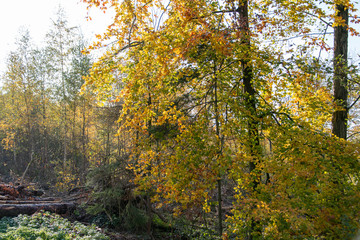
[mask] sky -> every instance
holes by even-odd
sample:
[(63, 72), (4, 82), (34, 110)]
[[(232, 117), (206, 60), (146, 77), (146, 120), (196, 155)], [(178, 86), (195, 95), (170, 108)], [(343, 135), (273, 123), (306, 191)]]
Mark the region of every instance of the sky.
[[(51, 19), (55, 19), (57, 10), (61, 6), (65, 11), (68, 19), (69, 27), (77, 26), (81, 26), (82, 32), (89, 41), (95, 40), (95, 34), (99, 34), (105, 31), (106, 27), (110, 24), (112, 19), (111, 14), (107, 13), (105, 14), (95, 8), (92, 8), (90, 14), (93, 20), (89, 21), (86, 20), (87, 12), (86, 5), (78, 0), (0, 0), (1, 4), (0, 11), (0, 31), (1, 35), (0, 40), (0, 75), (6, 70), (6, 59), (11, 50), (16, 50), (15, 42), (17, 37), (19, 37), (19, 30), (24, 27), (28, 29), (35, 45), (40, 46), (46, 34), (50, 28), (52, 23)], [(350, 37), (349, 57), (355, 59), (359, 59), (360, 47), (360, 37)], [(357, 26), (357, 30), (360, 31), (359, 26)]]
[(86, 21), (87, 12), (86, 5), (78, 0), (0, 0), (1, 4), (0, 11), (0, 31), (1, 35), (0, 40), (0, 73), (4, 72), (6, 65), (6, 59), (11, 50), (16, 50), (15, 41), (18, 36), (19, 38), (19, 30), (22, 28), (26, 28), (30, 31), (30, 35), (34, 43), (39, 46), (44, 39), (45, 35), (49, 30), (52, 23), (51, 19), (56, 19), (56, 15), (57, 9), (61, 6), (65, 11), (68, 21), (68, 27), (80, 26), (85, 37), (91, 41), (95, 39), (94, 35), (104, 32), (104, 31), (111, 21), (111, 17), (109, 14), (105, 14), (93, 8), (90, 13), (93, 21)]

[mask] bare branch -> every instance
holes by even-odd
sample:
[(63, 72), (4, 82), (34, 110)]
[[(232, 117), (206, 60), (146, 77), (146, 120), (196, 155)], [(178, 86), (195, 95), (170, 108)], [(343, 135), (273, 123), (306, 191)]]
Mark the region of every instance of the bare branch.
[(323, 18), (322, 18), (316, 15), (309, 12), (303, 12), (308, 15), (309, 15), (318, 19), (322, 22), (326, 24), (328, 27), (332, 27), (334, 25), (330, 22), (325, 21)]
[(347, 137), (348, 140), (356, 135), (360, 134), (360, 132), (356, 132), (354, 133), (353, 133)]
[(349, 110), (360, 100), (360, 94), (356, 99), (356, 100), (350, 105), (351, 106), (346, 109)]
[(168, 8), (170, 5), (171, 1), (169, 1), (169, 2), (165, 8), (165, 11), (162, 12), (159, 18), (157, 26), (155, 30), (157, 31), (159, 28), (161, 21), (162, 18), (165, 12)]

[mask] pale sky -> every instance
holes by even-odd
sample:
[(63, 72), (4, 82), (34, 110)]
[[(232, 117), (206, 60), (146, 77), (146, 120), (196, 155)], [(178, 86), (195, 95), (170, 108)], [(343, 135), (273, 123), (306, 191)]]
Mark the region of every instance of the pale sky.
[[(11, 50), (15, 50), (14, 42), (19, 35), (19, 30), (22, 26), (28, 28), (34, 43), (40, 47), (45, 35), (50, 28), (51, 24), (51, 20), (56, 18), (56, 11), (60, 5), (65, 11), (68, 19), (69, 27), (76, 26), (81, 26), (82, 31), (87, 39), (91, 41), (95, 40), (94, 35), (102, 33), (111, 22), (112, 18), (111, 13), (107, 13), (105, 14), (95, 8), (92, 8), (90, 14), (93, 20), (94, 21), (86, 21), (87, 12), (86, 5), (78, 0), (0, 0), (0, 31), (1, 35), (0, 40), (0, 75), (5, 69), (7, 56)], [(350, 37), (349, 56), (355, 59), (358, 59), (360, 47), (360, 37)], [(360, 27), (356, 26), (357, 30), (360, 31)]]
[(86, 5), (80, 2), (80, 0), (0, 0), (0, 31), (1, 35), (0, 40), (0, 75), (5, 69), (6, 58), (10, 51), (15, 49), (14, 41), (19, 35), (19, 29), (22, 27), (29, 29), (31, 37), (34, 43), (39, 46), (44, 39), (45, 35), (51, 27), (51, 19), (56, 19), (56, 11), (60, 5), (65, 10), (69, 27), (80, 26), (84, 34), (90, 41), (95, 40), (94, 34), (98, 34), (103, 32), (111, 21), (111, 17), (110, 14), (105, 14), (95, 9), (90, 10), (93, 21), (86, 21), (87, 12)]

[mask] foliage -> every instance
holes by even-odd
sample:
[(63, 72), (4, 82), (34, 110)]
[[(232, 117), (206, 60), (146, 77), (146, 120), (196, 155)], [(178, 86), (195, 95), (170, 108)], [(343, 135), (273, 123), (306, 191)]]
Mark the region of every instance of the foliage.
[[(278, 128), (271, 135), (274, 146), (271, 156), (261, 164), (271, 176), (269, 184), (259, 184), (257, 193), (250, 197), (244, 197), (244, 190), (249, 185), (245, 180), (247, 176), (243, 177), (238, 187), (237, 200), (233, 214), (228, 220), (235, 225), (230, 228), (241, 237), (244, 233), (239, 233), (249, 227), (246, 220), (251, 214), (263, 230), (263, 239), (277, 239), (306, 238), (311, 237), (315, 239), (327, 238), (344, 239), (350, 239), (355, 236), (359, 228), (356, 210), (359, 206), (358, 201), (360, 190), (356, 182), (359, 177), (359, 146), (355, 144), (350, 144), (340, 139), (335, 140), (328, 136), (289, 125)], [(303, 138), (297, 137), (300, 133), (306, 136)]]
[[(334, 109), (328, 67), (321, 57), (316, 57), (314, 53), (331, 52), (326, 36), (328, 28), (346, 24), (336, 14), (326, 14), (338, 4), (349, 9), (349, 14), (356, 19), (354, 4), (349, 1), (247, 1), (178, 0), (166, 2), (162, 1), (103, 1), (84, 0), (90, 7), (95, 6), (106, 11), (109, 7), (116, 12), (114, 21), (103, 35), (98, 35), (99, 40), (87, 49), (106, 47), (109, 40), (113, 41), (107, 52), (93, 65), (90, 76), (86, 78), (85, 86), (91, 87), (101, 101), (110, 97), (123, 104), (119, 121), (121, 125), (119, 133), (127, 132), (131, 142), (131, 154), (127, 162), (134, 173), (139, 192), (152, 196), (155, 204), (173, 206), (172, 210), (176, 215), (192, 210), (195, 216), (199, 209), (211, 212), (208, 203), (212, 198), (214, 191), (218, 191), (218, 204), (221, 211), (221, 182), (227, 177), (237, 183), (232, 210), (228, 215), (229, 228), (222, 234), (222, 219), (219, 211), (219, 235), (228, 236), (235, 234), (239, 239), (348, 238), (358, 227), (359, 219), (357, 215), (359, 191), (357, 181), (360, 164), (358, 146), (330, 134), (329, 123)], [(115, 90), (120, 81), (123, 87), (119, 95)], [(348, 28), (354, 34), (358, 34), (354, 29)], [(312, 33), (318, 30), (323, 34)]]
[(146, 225), (148, 221), (148, 217), (146, 214), (146, 212), (138, 207), (134, 206), (133, 203), (129, 202), (126, 207), (125, 210), (124, 214), (122, 216), (125, 223), (125, 227), (129, 230), (133, 231), (134, 232), (144, 232), (146, 229)]
[[(198, 221), (196, 226), (206, 226), (195, 230), (182, 228), (192, 238), (215, 238), (213, 229), (218, 228), (218, 238), (259, 239), (350, 239), (359, 227), (360, 217), (357, 213), (359, 208), (359, 142), (342, 139), (331, 133), (332, 115), (342, 113), (342, 125), (358, 121), (358, 68), (340, 63), (338, 57), (327, 59), (334, 52), (327, 34), (330, 28), (341, 29), (354, 35), (359, 33), (339, 15), (346, 14), (353, 23), (359, 23), (353, 1), (296, 0), (290, 1), (248, 0), (174, 0), (170, 1), (156, 0), (83, 0), (89, 7), (98, 7), (106, 12), (110, 9), (115, 13), (113, 22), (103, 34), (97, 35), (98, 40), (82, 52), (87, 53), (94, 49), (103, 49), (103, 55), (91, 66), (90, 57), (79, 54), (85, 43), (68, 27), (61, 10), (48, 36), (49, 44), (43, 49), (33, 48), (28, 34), (24, 34), (18, 44), (18, 49), (10, 54), (2, 95), (0, 118), (0, 134), (4, 151), (2, 163), (8, 169), (15, 169), (19, 173), (29, 171), (29, 176), (51, 176), (61, 190), (84, 181), (89, 168), (88, 183), (93, 189), (92, 197), (94, 204), (88, 210), (94, 214), (105, 214), (113, 227), (123, 226), (134, 231), (147, 231), (150, 236), (154, 208), (163, 209), (175, 216)], [(333, 85), (347, 85), (352, 104), (334, 99)], [(334, 72), (341, 73), (342, 80), (332, 84), (338, 77), (333, 76)]]
[(6, 240), (25, 239), (29, 240), (34, 239), (63, 239), (93, 239), (104, 240), (109, 238), (100, 232), (94, 225), (90, 226), (86, 226), (78, 222), (72, 223), (68, 220), (60, 217), (60, 216), (46, 212), (41, 212), (31, 216), (21, 215), (14, 218), (2, 218), (0, 222), (1, 227), (0, 238)]
[(173, 224), (175, 229), (175, 234), (178, 234), (185, 238), (190, 239), (202, 240), (221, 239), (216, 237), (216, 231), (203, 224), (204, 225), (197, 226), (194, 221), (190, 221), (182, 217), (180, 218), (175, 219)]
[(97, 203), (89, 208), (90, 213), (95, 214), (102, 212), (111, 213), (120, 211), (119, 207), (121, 206), (121, 199), (126, 198), (125, 193), (122, 187), (124, 182), (118, 181), (114, 172), (117, 171), (116, 164), (113, 164), (95, 168), (91, 170), (88, 176), (88, 185), (94, 188), (93, 192), (92, 197)]
[(91, 198), (94, 202), (86, 208), (88, 212), (93, 215), (101, 215), (105, 213), (105, 217), (108, 227), (111, 227), (136, 232), (144, 232), (148, 219), (145, 213), (144, 208), (143, 196), (139, 196), (135, 195), (134, 190), (135, 186), (129, 183), (133, 176), (131, 172), (121, 167), (121, 163), (116, 162), (110, 164), (98, 167), (91, 170), (88, 176), (88, 185), (93, 188)]
[(72, 185), (84, 183), (87, 169), (90, 164), (90, 151), (89, 142), (97, 135), (93, 130), (92, 97), (87, 91), (80, 95), (80, 88), (84, 81), (83, 76), (87, 75), (91, 64), (91, 58), (80, 53), (86, 44), (84, 40), (75, 28), (70, 29), (67, 25), (64, 13), (60, 11), (58, 18), (53, 24), (46, 38), (48, 41), (47, 45), (39, 47), (33, 45), (29, 31), (22, 31), (19, 38), (16, 42), (17, 49), (11, 52), (8, 57), (6, 72), (2, 78), (3, 82), (1, 89), (1, 101), (2, 107), (0, 123), (2, 157), (1, 162), (1, 173), (7, 175), (10, 170), (18, 175), (31, 178), (46, 184), (57, 185), (60, 190), (67, 190)]

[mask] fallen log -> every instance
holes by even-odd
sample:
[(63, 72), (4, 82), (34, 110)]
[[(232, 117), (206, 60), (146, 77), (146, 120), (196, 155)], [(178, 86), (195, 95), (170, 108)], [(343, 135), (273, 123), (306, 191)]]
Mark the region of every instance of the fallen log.
[(4, 195), (0, 195), (0, 199), (1, 201), (8, 200), (14, 200), (17, 198), (8, 195), (2, 196)]
[(45, 191), (39, 190), (27, 189), (28, 185), (23, 185), (15, 186), (7, 184), (4, 184), (0, 183), (0, 196), (5, 197), (3, 196), (8, 196), (14, 198), (18, 198), (35, 197), (39, 197), (43, 195)]
[[(58, 200), (49, 201), (43, 200), (29, 200), (31, 201), (25, 200), (0, 200), (0, 205), (3, 204), (43, 204), (50, 203), (48, 204), (55, 203), (61, 203), (64, 201)], [(69, 200), (68, 202), (70, 202)]]
[(52, 213), (63, 214), (72, 212), (75, 209), (76, 205), (74, 202), (65, 202), (63, 203), (43, 203), (21, 204), (0, 204), (0, 218), (5, 216), (9, 217), (13, 217), (22, 214), (30, 215), (35, 213), (41, 210), (52, 212)]

